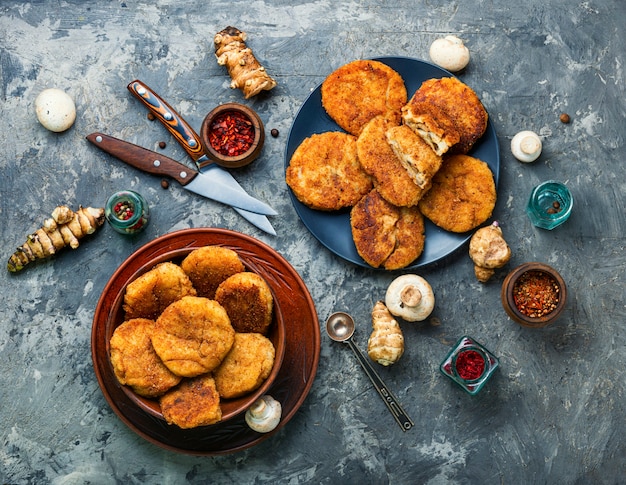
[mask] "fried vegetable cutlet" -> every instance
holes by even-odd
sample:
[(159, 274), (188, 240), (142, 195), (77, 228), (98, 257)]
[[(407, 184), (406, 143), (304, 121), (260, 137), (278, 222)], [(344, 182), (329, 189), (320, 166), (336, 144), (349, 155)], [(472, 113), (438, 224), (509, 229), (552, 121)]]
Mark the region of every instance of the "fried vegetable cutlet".
[(322, 105), (330, 117), (344, 130), (354, 135), (359, 135), (365, 124), (374, 117), (381, 114), (399, 122), (401, 108), (406, 104), (408, 98), (404, 81), (399, 73), (380, 61), (368, 60), (356, 60), (340, 67), (330, 74), (323, 82), (321, 88)]
[(413, 262), (423, 251), (425, 239), (423, 217), (417, 208), (399, 208), (389, 203), (374, 189), (354, 206), (351, 212), (350, 219), (353, 239), (358, 253), (367, 263), (376, 268), (383, 266), (385, 269), (392, 270), (403, 268)]
[(386, 136), (387, 140), (393, 151), (416, 185), (426, 192), (430, 187), (432, 178), (441, 166), (442, 160), (422, 138), (405, 125), (392, 127), (386, 131)]
[(416, 185), (387, 141), (386, 130), (397, 125), (380, 114), (368, 122), (363, 129), (357, 140), (357, 149), (358, 159), (364, 169), (373, 179), (374, 185), (382, 197), (393, 205), (400, 206), (415, 206), (425, 191)]
[(488, 219), (492, 214), (496, 201), (496, 189), (493, 175), (488, 165), (484, 162), (471, 156), (458, 154), (446, 157), (440, 169), (434, 177), (431, 189), (420, 201), (418, 206), (423, 215), (445, 230), (457, 233), (465, 232), (477, 227)]
[(236, 333), (233, 346), (221, 364), (213, 373), (216, 385), (221, 398), (227, 399), (240, 397), (254, 391), (267, 379), (273, 368), (275, 357), (275, 349), (271, 341), (266, 337), (258, 333)]
[(486, 130), (488, 119), (488, 115), (482, 103), (474, 91), (468, 86), (456, 78), (448, 77), (439, 79), (431, 79), (424, 81), (412, 97), (407, 108), (417, 113), (423, 103), (435, 106), (445, 113), (452, 122), (459, 135), (459, 141), (450, 148), (449, 153), (468, 153), (476, 142), (481, 138)]
[(215, 424), (221, 420), (222, 414), (220, 403), (220, 397), (213, 378), (211, 374), (206, 374), (190, 379), (186, 379), (177, 387), (171, 390), (161, 397), (159, 401), (163, 416), (168, 424), (173, 424), (183, 429), (187, 429)]
[(460, 141), (460, 135), (452, 119), (437, 105), (427, 102), (419, 102), (412, 99), (409, 103), (402, 108), (402, 120), (405, 125), (409, 127), (417, 134), (434, 150), (437, 155), (441, 156), (446, 153), (449, 149)]
[(174, 374), (165, 366), (154, 350), (151, 341), (151, 337), (155, 322), (151, 320), (140, 318), (136, 318), (124, 322), (116, 328), (110, 340), (110, 359), (114, 372), (120, 384), (129, 386), (138, 394), (145, 397), (157, 397), (176, 385), (180, 382), (181, 377)]
[(181, 263), (181, 267), (188, 276), (197, 292), (197, 296), (206, 297), (214, 300), (216, 288), (231, 275), (244, 271), (245, 267), (236, 252), (228, 248), (213, 245), (203, 247), (196, 249), (189, 253)]
[(331, 211), (353, 206), (360, 198), (371, 190), (373, 182), (361, 166), (357, 158), (356, 137), (342, 132), (327, 132), (320, 134), (315, 134), (305, 139), (297, 148), (291, 158), (290, 163), (286, 171), (286, 181), (296, 197), (304, 204), (313, 209)]
[(159, 264), (133, 281), (127, 286), (124, 296), (123, 308), (125, 312), (125, 319), (144, 318), (155, 320), (169, 304), (187, 295), (196, 296), (196, 291), (187, 275), (178, 265), (170, 262), (165, 262)]
[(152, 336), (152, 343), (157, 354), (163, 362), (173, 373), (185, 377), (192, 377), (212, 371), (219, 365), (230, 350), (234, 341), (235, 332), (224, 308), (216, 301), (201, 297), (186, 296), (168, 306), (158, 318)]
[(266, 334), (272, 322), (273, 308), (273, 296), (269, 287), (265, 281), (260, 275), (250, 272), (242, 272), (231, 276), (222, 283), (216, 291), (215, 299), (225, 310), (231, 319), (231, 324), (236, 332), (251, 332)]

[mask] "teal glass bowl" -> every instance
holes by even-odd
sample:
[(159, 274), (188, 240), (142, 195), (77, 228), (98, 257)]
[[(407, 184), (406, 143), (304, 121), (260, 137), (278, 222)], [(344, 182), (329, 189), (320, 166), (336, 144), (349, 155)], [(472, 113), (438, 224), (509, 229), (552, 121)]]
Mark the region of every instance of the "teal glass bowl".
[(472, 338), (468, 336), (464, 336), (459, 339), (454, 347), (448, 354), (440, 366), (441, 373), (448, 377), (456, 383), (466, 392), (471, 395), (477, 394), (483, 387), (490, 378), (499, 365), (498, 359), (482, 345)]
[(527, 214), (534, 226), (544, 229), (551, 230), (564, 223), (570, 216), (573, 205), (573, 198), (568, 188), (564, 184), (551, 180), (542, 183), (533, 189), (529, 198), (526, 209)]

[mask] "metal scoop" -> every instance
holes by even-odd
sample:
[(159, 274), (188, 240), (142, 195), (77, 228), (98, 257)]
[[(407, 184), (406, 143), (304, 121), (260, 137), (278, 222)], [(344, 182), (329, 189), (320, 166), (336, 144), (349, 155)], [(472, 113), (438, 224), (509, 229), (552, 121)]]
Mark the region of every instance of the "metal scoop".
[(329, 316), (326, 322), (326, 330), (329, 337), (334, 341), (347, 343), (355, 354), (359, 362), (374, 385), (377, 391), (385, 403), (399, 425), (405, 431), (411, 428), (414, 424), (410, 417), (408, 416), (394, 395), (386, 386), (369, 361), (360, 350), (355, 343), (352, 338), (355, 328), (355, 323), (353, 318), (348, 314), (344, 312), (335, 312)]

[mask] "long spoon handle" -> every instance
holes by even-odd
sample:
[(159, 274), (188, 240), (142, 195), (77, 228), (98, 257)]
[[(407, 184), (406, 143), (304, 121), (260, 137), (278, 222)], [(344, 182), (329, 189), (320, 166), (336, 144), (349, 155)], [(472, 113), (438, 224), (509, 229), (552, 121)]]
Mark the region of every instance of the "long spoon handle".
[(355, 342), (351, 338), (346, 341), (356, 356), (359, 362), (374, 385), (377, 391), (385, 403), (399, 425), (405, 431), (413, 427), (414, 423), (404, 410), (393, 393), (387, 387), (381, 378), (367, 359), (357, 346)]

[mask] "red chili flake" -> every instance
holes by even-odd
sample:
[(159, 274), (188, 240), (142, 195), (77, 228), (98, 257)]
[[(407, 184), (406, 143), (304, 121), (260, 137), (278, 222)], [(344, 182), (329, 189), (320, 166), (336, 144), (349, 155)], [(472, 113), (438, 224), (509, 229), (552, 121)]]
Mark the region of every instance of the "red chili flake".
[(245, 115), (240, 112), (232, 110), (228, 110), (218, 115), (211, 124), (209, 132), (209, 142), (214, 149), (221, 154), (227, 156), (238, 156), (248, 151), (253, 144), (255, 132), (253, 124)]
[(516, 282), (513, 289), (513, 296), (516, 307), (523, 314), (532, 318), (537, 318), (545, 316), (554, 310), (559, 302), (560, 290), (559, 286), (552, 276), (542, 271), (528, 271), (521, 276)]
[(483, 374), (485, 367), (485, 359), (480, 353), (474, 350), (464, 350), (459, 353), (456, 359), (456, 369), (458, 376), (465, 380), (474, 380), (479, 378)]
[(128, 220), (133, 216), (134, 212), (134, 207), (126, 201), (119, 201), (114, 207), (114, 212), (116, 217), (121, 220)]

